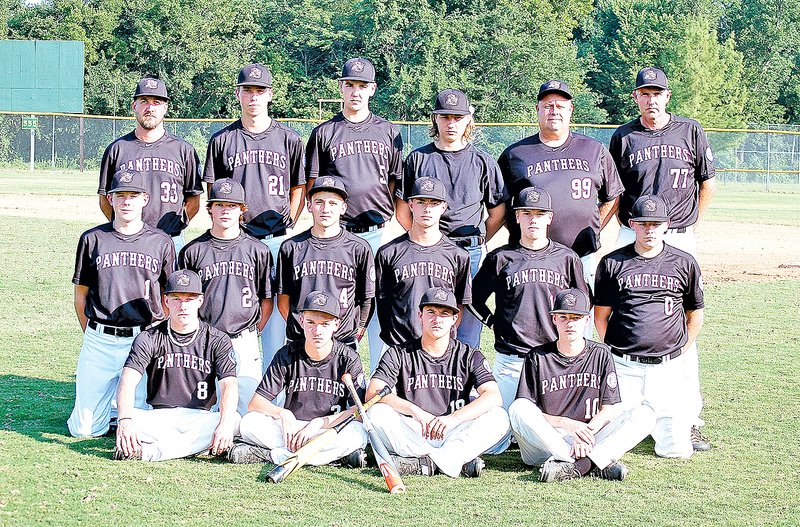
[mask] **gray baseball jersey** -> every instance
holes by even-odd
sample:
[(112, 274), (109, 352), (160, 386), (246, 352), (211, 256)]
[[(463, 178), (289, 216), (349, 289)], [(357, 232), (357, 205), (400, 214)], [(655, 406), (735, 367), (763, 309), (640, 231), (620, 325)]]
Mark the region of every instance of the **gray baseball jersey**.
[(142, 173), (147, 186), (146, 190), (150, 198), (143, 211), (143, 219), (147, 224), (162, 230), (171, 236), (176, 236), (189, 224), (184, 209), (185, 197), (200, 195), (203, 191), (199, 168), (199, 158), (193, 146), (187, 142), (167, 132), (158, 140), (152, 143), (147, 143), (138, 139), (133, 131), (110, 143), (104, 152), (101, 163), (98, 193), (105, 196), (110, 189), (114, 173), (124, 168)]
[(455, 339), (450, 339), (446, 353), (441, 357), (433, 357), (421, 349), (421, 339), (414, 339), (403, 345), (390, 347), (383, 355), (372, 377), (380, 379), (396, 390), (397, 395), (436, 416), (447, 415), (470, 403), (470, 392), (485, 383), (494, 381), (489, 364), (481, 352)]
[(147, 375), (147, 402), (155, 408), (186, 408), (210, 410), (217, 400), (215, 380), (236, 376), (236, 367), (232, 345), (228, 335), (201, 321), (198, 330), (186, 335), (178, 334), (168, 329), (169, 320), (141, 333), (135, 339), (125, 366)]
[(179, 267), (197, 272), (203, 284), (204, 300), (200, 310), (200, 318), (229, 335), (235, 336), (247, 329), (254, 327), (261, 317), (260, 300), (273, 297), (271, 287), (272, 259), (269, 247), (245, 233), (232, 240), (222, 240), (213, 236), (208, 231), (183, 247), (179, 259)]
[(263, 238), (269, 235), (280, 233), (292, 226), (290, 199), (291, 188), (306, 184), (303, 166), (304, 152), (302, 140), (294, 130), (272, 119), (270, 126), (262, 133), (252, 133), (245, 129), (239, 120), (215, 133), (210, 140), (205, 163), (204, 180), (209, 183), (222, 178), (231, 178), (240, 183), (245, 190), (248, 209), (244, 216), (246, 231), (257, 238)]
[(351, 123), (340, 113), (318, 126), (312, 132), (308, 142), (306, 156), (306, 176), (310, 179), (328, 175), (341, 178), (348, 194), (348, 208), (342, 219), (347, 227), (367, 227), (380, 224), (390, 220), (394, 213), (394, 201), (389, 189), (390, 182), (402, 180), (402, 157), (403, 145), (399, 130), (388, 121), (372, 114), (362, 123)]
[(90, 319), (103, 324), (120, 327), (145, 326), (165, 318), (161, 302), (161, 292), (168, 276), (175, 268), (175, 250), (171, 239), (163, 232), (145, 224), (142, 230), (132, 235), (124, 235), (114, 230), (112, 223), (107, 223), (84, 232), (81, 236), (77, 248), (73, 284), (88, 287), (89, 291), (84, 314)]
[(619, 217), (621, 223), (627, 227), (633, 205), (640, 196), (647, 194), (659, 195), (665, 200), (669, 212), (671, 228), (682, 228), (695, 224), (698, 216), (698, 206), (699, 183), (715, 176), (712, 152), (705, 133), (699, 123), (687, 118), (670, 115), (670, 121), (663, 129), (649, 130), (642, 125), (639, 118), (633, 120), (618, 128), (610, 140), (610, 151), (619, 171), (625, 190), (620, 200)]

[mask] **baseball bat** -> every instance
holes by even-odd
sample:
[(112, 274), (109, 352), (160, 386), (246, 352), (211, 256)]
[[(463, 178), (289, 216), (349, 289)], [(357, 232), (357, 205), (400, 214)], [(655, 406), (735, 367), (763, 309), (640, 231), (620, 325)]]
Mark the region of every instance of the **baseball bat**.
[(374, 430), (372, 424), (367, 415), (366, 410), (362, 404), (352, 380), (350, 373), (344, 373), (342, 379), (350, 392), (354, 402), (359, 409), (363, 425), (368, 434), (369, 440), (372, 446), (379, 469), (386, 483), (390, 493), (404, 493), (406, 489), (397, 469), (384, 445)]
[(362, 412), (376, 403), (384, 396), (390, 392), (388, 385), (360, 408), (356, 407), (348, 410), (349, 414), (335, 425), (314, 438), (304, 445), (282, 463), (267, 474), (267, 480), (273, 483), (280, 483), (298, 469), (304, 465), (326, 445), (335, 439), (340, 431), (357, 417)]

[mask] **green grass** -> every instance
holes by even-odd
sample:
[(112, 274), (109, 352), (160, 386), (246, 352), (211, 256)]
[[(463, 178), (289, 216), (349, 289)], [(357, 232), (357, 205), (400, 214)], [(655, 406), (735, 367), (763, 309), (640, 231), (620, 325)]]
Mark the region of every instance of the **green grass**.
[[(388, 496), (376, 469), (358, 471), (325, 467), (304, 470), (277, 487), (263, 482), (264, 467), (240, 466), (200, 459), (178, 460), (155, 464), (111, 462), (112, 438), (79, 440), (69, 437), (65, 423), (73, 404), (75, 368), (81, 337), (72, 306), (71, 280), (75, 243), (85, 223), (0, 216), (2, 254), (0, 310), (0, 421), (0, 525), (76, 525), (80, 524), (201, 525), (498, 525), (795, 525), (800, 524), (800, 373), (796, 365), (800, 341), (800, 281), (707, 284), (706, 326), (700, 342), (707, 431), (715, 449), (682, 461), (655, 458), (650, 439), (625, 457), (632, 475), (622, 484), (590, 479), (559, 484), (540, 485), (514, 452), (487, 458), (487, 470), (481, 479), (407, 478), (408, 495)], [(75, 182), (66, 192), (93, 192), (94, 183)], [(30, 190), (40, 188), (42, 180), (20, 178)], [(0, 171), (1, 192), (11, 192), (6, 175)], [(484, 349), (491, 349), (490, 335), (484, 333)]]
[(705, 219), (716, 221), (724, 221), (738, 223), (749, 223), (800, 226), (800, 184), (774, 186), (772, 192), (766, 192), (763, 185), (755, 184), (737, 183), (717, 184), (717, 190)]

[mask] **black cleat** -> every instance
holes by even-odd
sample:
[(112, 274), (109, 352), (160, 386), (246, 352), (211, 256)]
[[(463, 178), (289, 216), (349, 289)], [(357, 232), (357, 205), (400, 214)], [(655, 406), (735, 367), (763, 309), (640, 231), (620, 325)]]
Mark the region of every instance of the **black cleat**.
[(620, 481), (625, 479), (629, 471), (625, 464), (617, 460), (612, 460), (611, 464), (610, 464), (602, 470), (595, 466), (589, 473), (590, 476), (610, 480), (615, 480)]
[(476, 478), (481, 476), (482, 471), (485, 467), (485, 462), (479, 457), (477, 457), (462, 466), (461, 475), (467, 477)]
[(436, 466), (432, 459), (428, 456), (416, 457), (404, 457), (393, 455), (390, 456), (395, 465), (400, 476), (412, 475), (433, 476), (436, 471)]
[(362, 469), (367, 467), (367, 458), (365, 450), (366, 449), (360, 448), (355, 450), (346, 456), (342, 457), (339, 461), (339, 464), (344, 467), (352, 468), (357, 469)]

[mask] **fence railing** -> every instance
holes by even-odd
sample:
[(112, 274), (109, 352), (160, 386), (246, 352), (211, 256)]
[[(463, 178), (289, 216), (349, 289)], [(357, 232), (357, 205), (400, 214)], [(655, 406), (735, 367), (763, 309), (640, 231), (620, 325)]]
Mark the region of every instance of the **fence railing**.
[[(31, 118), (31, 114), (0, 113), (0, 166), (24, 165), (30, 163), (32, 147), (34, 165), (43, 168), (66, 168), (96, 171), (106, 146), (116, 138), (134, 129), (134, 119), (129, 117), (94, 116), (50, 113), (34, 115), (38, 126), (33, 130), (23, 128), (23, 117)], [(770, 127), (760, 129), (726, 129), (708, 128), (707, 133), (713, 149), (718, 175), (722, 183), (733, 182), (761, 183), (768, 190), (774, 185), (800, 185), (800, 128), (786, 126)], [(531, 123), (484, 123), (478, 125), (476, 145), (497, 157), (507, 145), (536, 132), (537, 126)], [(166, 125), (170, 132), (193, 144), (201, 158), (204, 158), (208, 139), (215, 132), (228, 124), (230, 120), (166, 119)], [(427, 122), (396, 122), (401, 129), (407, 152), (429, 142)], [(616, 125), (575, 124), (572, 129), (608, 144)], [(312, 120), (294, 119), (279, 119), (306, 139), (317, 122)], [(28, 126), (32, 124), (30, 119), (25, 119)]]

